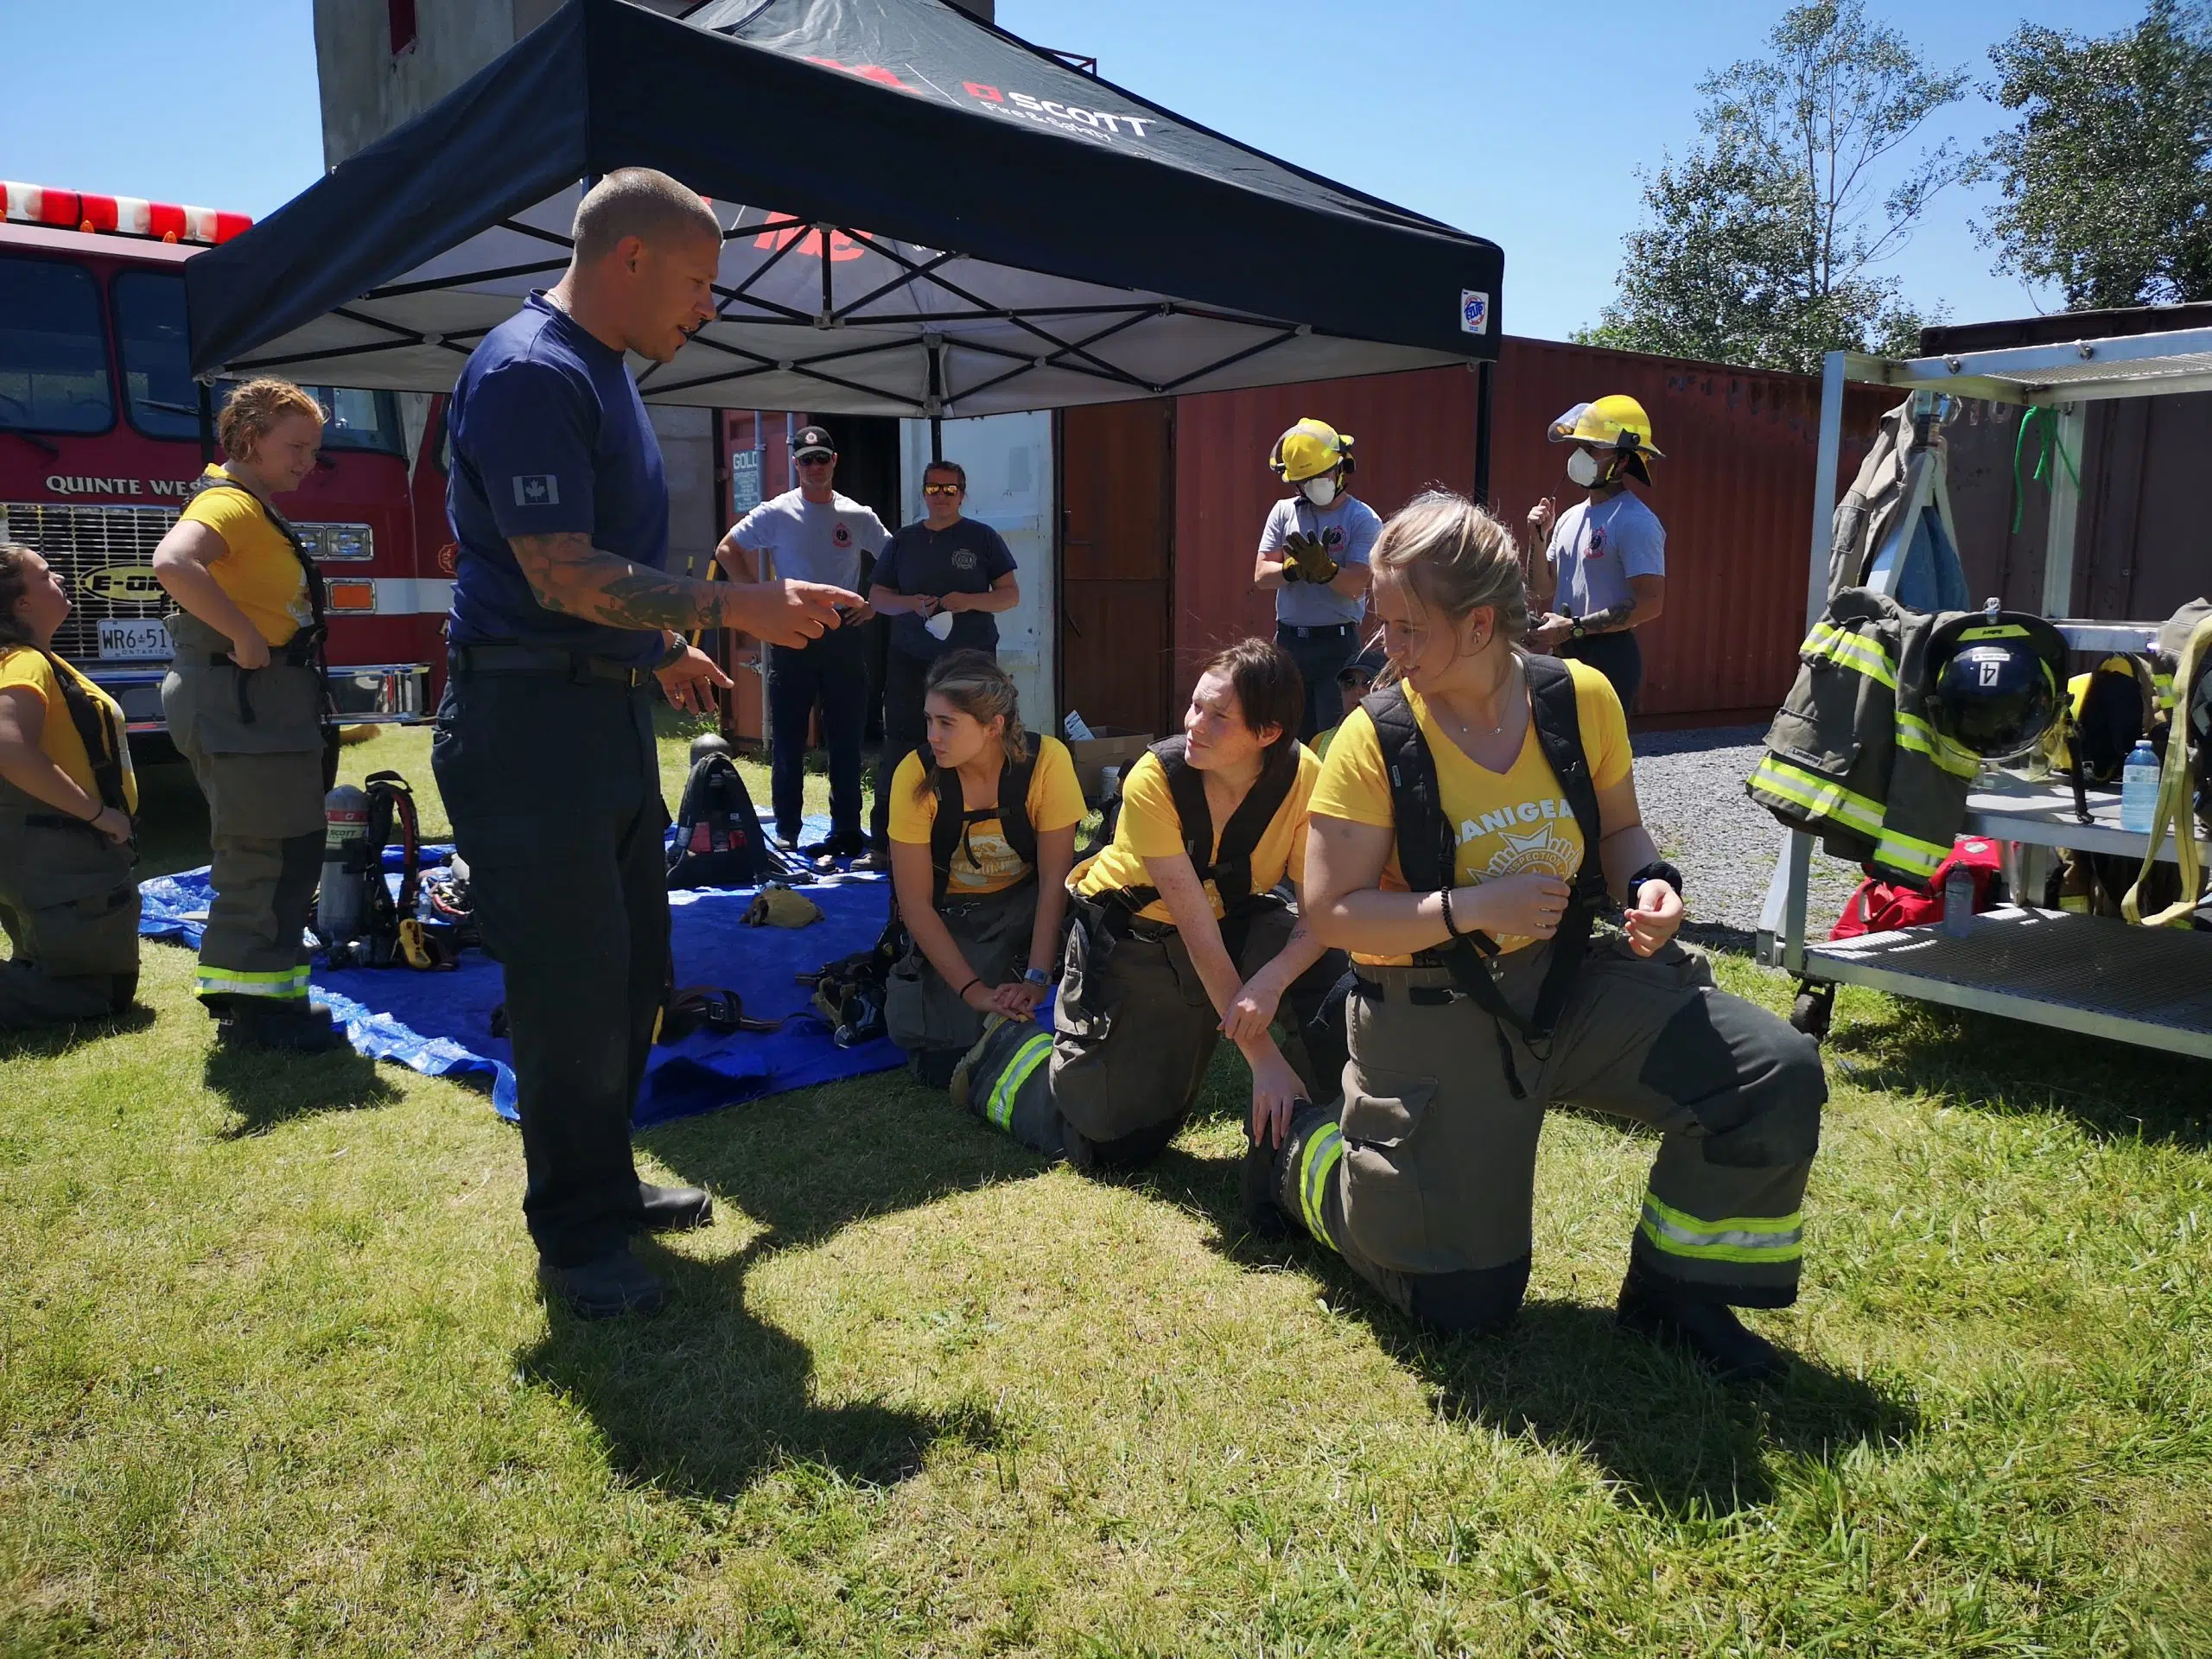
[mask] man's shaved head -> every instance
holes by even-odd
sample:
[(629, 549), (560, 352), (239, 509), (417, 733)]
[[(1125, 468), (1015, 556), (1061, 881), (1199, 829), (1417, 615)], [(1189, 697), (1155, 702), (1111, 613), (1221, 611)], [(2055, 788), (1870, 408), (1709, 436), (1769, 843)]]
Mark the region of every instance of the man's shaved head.
[(573, 225), (573, 258), (578, 265), (591, 265), (613, 252), (625, 238), (634, 237), (648, 245), (661, 249), (694, 237), (711, 237), (719, 244), (722, 229), (707, 203), (689, 188), (664, 173), (647, 168), (625, 168), (607, 175), (582, 197)]

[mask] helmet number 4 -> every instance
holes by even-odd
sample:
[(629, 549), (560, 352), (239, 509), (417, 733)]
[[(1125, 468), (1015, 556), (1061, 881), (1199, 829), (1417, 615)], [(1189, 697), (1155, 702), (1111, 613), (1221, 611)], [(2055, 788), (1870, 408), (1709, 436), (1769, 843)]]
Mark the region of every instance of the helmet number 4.
[(1981, 658), (1976, 664), (1979, 685), (1986, 688), (1998, 685), (2005, 659), (1993, 656)]

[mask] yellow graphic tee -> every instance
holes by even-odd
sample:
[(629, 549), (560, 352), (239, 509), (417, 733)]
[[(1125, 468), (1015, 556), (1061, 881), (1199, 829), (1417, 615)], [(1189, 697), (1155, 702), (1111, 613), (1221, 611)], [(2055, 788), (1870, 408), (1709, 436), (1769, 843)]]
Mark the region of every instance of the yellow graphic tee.
[[(999, 818), (991, 817), (971, 822), (961, 844), (957, 844), (948, 870), (946, 899), (978, 897), (1006, 890), (1028, 877), (1033, 868), (1021, 860), (1006, 838)], [(1039, 834), (1068, 829), (1080, 822), (1086, 810), (1070, 752), (1061, 740), (1042, 735), (1027, 796), (1028, 821)], [(893, 842), (928, 846), (938, 810), (938, 792), (925, 786), (924, 753), (914, 751), (901, 762), (893, 777), (887, 834)]]
[[(1184, 853), (1182, 830), (1166, 771), (1155, 756), (1147, 753), (1128, 770), (1123, 783), (1123, 802), (1115, 836), (1109, 844), (1071, 871), (1071, 885), (1080, 895), (1095, 898), (1122, 890), (1152, 886), (1143, 860), (1172, 857)], [(1262, 835), (1252, 857), (1252, 891), (1258, 894), (1276, 885), (1287, 874), (1300, 881), (1303, 879), (1309, 803), (1323, 768), (1313, 753), (1300, 747), (1296, 775), (1287, 798)], [(1142, 919), (1173, 925), (1173, 918), (1164, 899), (1156, 899), (1137, 913)], [(1217, 919), (1225, 909), (1212, 880), (1204, 886)], [(1215, 824), (1214, 855), (1217, 855), (1224, 823)]]
[(46, 709), (39, 749), (60, 769), (90, 796), (99, 798), (92, 759), (65, 700), (54, 671), (56, 663), (101, 710), (113, 748), (120, 760), (125, 809), (134, 815), (137, 809), (137, 788), (125, 734), (126, 726), (121, 709), (104, 690), (60, 658), (50, 659), (35, 647), (0, 648), (0, 690), (23, 687), (39, 698)]
[[(220, 537), (226, 550), (207, 566), (217, 584), (256, 626), (270, 647), (281, 647), (313, 620), (305, 573), (292, 550), (259, 502), (241, 486), (207, 490), (188, 503), (180, 518), (207, 525)], [(219, 467), (209, 465), (202, 475), (228, 479)]]
[[(1460, 885), (1524, 874), (1550, 874), (1569, 880), (1580, 866), (1584, 846), (1581, 830), (1543, 754), (1532, 721), (1517, 757), (1503, 774), (1479, 766), (1441, 732), (1418, 692), (1408, 685), (1404, 692), (1434, 760), (1442, 805), (1458, 826), (1456, 868)], [(1373, 723), (1364, 709), (1357, 709), (1340, 726), (1311, 804), (1314, 814), (1376, 827), (1395, 828), (1389, 776)], [(1594, 668), (1570, 660), (1580, 737), (1596, 789), (1614, 788), (1629, 775), (1633, 763), (1624, 712), (1611, 683)], [(1386, 892), (1408, 890), (1394, 845), (1378, 886)], [(1355, 960), (1376, 965), (1404, 965), (1411, 957), (1355, 954)], [(1509, 953), (1535, 942), (1526, 936), (1500, 936), (1496, 944)]]

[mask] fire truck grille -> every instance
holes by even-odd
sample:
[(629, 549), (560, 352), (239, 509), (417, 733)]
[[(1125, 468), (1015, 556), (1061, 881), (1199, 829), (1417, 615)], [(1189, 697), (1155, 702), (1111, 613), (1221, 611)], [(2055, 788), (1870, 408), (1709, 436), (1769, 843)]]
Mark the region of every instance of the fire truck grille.
[(176, 509), (77, 506), (37, 503), (0, 503), (0, 541), (16, 541), (38, 551), (61, 577), (74, 607), (55, 637), (54, 650), (74, 661), (99, 660), (98, 622), (102, 619), (156, 618), (173, 608), (168, 597), (154, 581), (151, 564), (155, 547), (177, 518)]

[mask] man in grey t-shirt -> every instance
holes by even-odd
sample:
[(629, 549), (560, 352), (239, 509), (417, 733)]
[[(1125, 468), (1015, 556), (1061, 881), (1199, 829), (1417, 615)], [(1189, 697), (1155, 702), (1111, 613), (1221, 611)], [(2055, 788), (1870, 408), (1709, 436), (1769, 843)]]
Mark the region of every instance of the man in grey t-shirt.
[[(861, 823), (861, 753), (868, 719), (868, 676), (861, 624), (870, 613), (865, 607), (845, 615), (842, 625), (802, 648), (766, 647), (774, 834), (786, 847), (796, 847), (804, 815), (804, 765), (810, 715), (818, 702), (829, 760), (832, 828), (829, 840), (799, 850), (813, 855), (861, 855), (868, 850)], [(755, 507), (723, 537), (716, 556), (738, 582), (752, 582), (766, 576), (767, 563), (779, 578), (823, 581), (847, 589), (861, 589), (862, 557), (881, 552), (889, 535), (874, 512), (833, 490), (837, 454), (826, 429), (809, 424), (792, 440), (792, 460), (800, 486)]]
[(1650, 484), (1646, 459), (1661, 455), (1651, 445), (1649, 419), (1635, 399), (1618, 394), (1573, 408), (1551, 425), (1552, 441), (1574, 445), (1567, 460), (1569, 480), (1588, 493), (1555, 521), (1555, 503), (1547, 496), (1528, 516), (1533, 534), (1546, 540), (1545, 554), (1530, 572), (1531, 605), (1539, 613), (1529, 641), (1535, 648), (1586, 661), (1607, 677), (1626, 712), (1632, 712), (1643, 675), (1641, 651), (1632, 630), (1659, 617), (1664, 599), (1664, 527), (1648, 506), (1625, 487), (1630, 476)]
[(1305, 683), (1306, 707), (1300, 737), (1308, 742), (1337, 718), (1336, 675), (1358, 650), (1358, 632), (1371, 579), (1370, 557), (1382, 525), (1378, 515), (1343, 487), (1351, 467), (1351, 437), (1310, 417), (1300, 421), (1278, 439), (1268, 464), (1299, 493), (1274, 505), (1264, 527), (1255, 563), (1254, 585), (1274, 594), (1278, 641), (1296, 661)]

